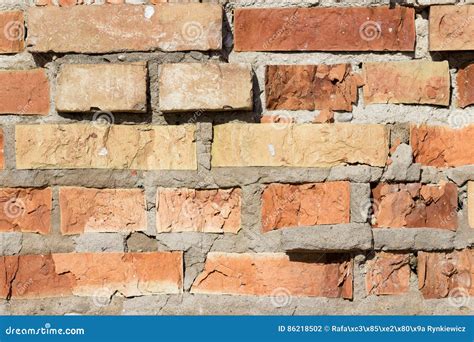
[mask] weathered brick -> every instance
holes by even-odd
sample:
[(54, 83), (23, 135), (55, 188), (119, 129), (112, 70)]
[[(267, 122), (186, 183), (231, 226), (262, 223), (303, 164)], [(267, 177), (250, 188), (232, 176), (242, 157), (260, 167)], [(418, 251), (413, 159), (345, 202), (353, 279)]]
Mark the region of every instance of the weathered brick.
[(75, 187), (60, 187), (59, 197), (61, 216), (61, 232), (66, 235), (79, 234), (86, 232), (122, 232), (145, 231), (147, 225), (145, 200), (144, 191), (140, 189), (98, 189)]
[(242, 51), (384, 51), (414, 51), (415, 41), (414, 8), (398, 7), (391, 9), (384, 7), (373, 7), (369, 8), (319, 8), (235, 9), (235, 51)]
[(26, 232), (46, 234), (50, 233), (51, 225), (52, 193), (50, 188), (2, 188), (0, 191), (0, 232)]
[(357, 87), (360, 81), (352, 72), (351, 64), (339, 64), (337, 65), (270, 65), (266, 67), (266, 78), (265, 82), (266, 98), (266, 107), (270, 110), (306, 110), (325, 109), (351, 111), (352, 105), (357, 99)]
[(167, 126), (145, 125), (123, 125), (59, 124), (43, 124), (41, 125), (16, 125), (16, 165), (18, 169), (93, 168), (126, 169), (170, 169), (177, 170), (188, 169), (193, 170), (197, 168), (196, 160), (195, 125)]
[(21, 52), (24, 48), (24, 40), (25, 32), (23, 12), (19, 11), (11, 11), (9, 12), (0, 12), (0, 54)]
[(147, 103), (147, 74), (146, 65), (142, 63), (134, 64), (67, 64), (62, 66), (58, 76), (56, 99), (56, 109), (60, 112), (82, 112), (97, 109), (116, 112), (142, 112), (146, 111)]
[(218, 167), (273, 166), (308, 167), (328, 167), (353, 163), (367, 164), (374, 166), (384, 166), (388, 155), (388, 133), (386, 128), (382, 125), (330, 124), (315, 125), (311, 124), (225, 124), (214, 126), (214, 138), (212, 148), (212, 166)]
[(432, 126), (422, 125), (420, 126), (412, 125), (410, 131), (410, 143), (412, 147), (415, 160), (418, 163), (429, 166), (442, 167), (458, 166), (474, 164), (474, 149), (466, 146), (466, 142), (470, 142), (474, 141), (474, 125), (470, 125), (460, 129), (453, 129), (448, 127), (438, 126)]
[(453, 183), (446, 183), (438, 185), (423, 185), (419, 183), (401, 184), (394, 184), (380, 183), (373, 190), (375, 223), (373, 227), (406, 227), (410, 228), (423, 227), (440, 228), (452, 230), (456, 230), (458, 224), (457, 205), (458, 201), (457, 186)]
[(222, 294), (261, 295), (312, 296), (352, 298), (352, 271), (353, 267), (352, 260), (339, 255), (324, 255), (304, 254), (290, 258), (287, 254), (273, 253), (245, 254), (212, 252), (207, 255), (204, 271), (195, 279), (191, 292), (196, 293)]
[(339, 182), (315, 183), (297, 185), (287, 184), (271, 184), (265, 187), (262, 196), (262, 229), (266, 232), (275, 229), (298, 226), (309, 226), (323, 224), (328, 224), (349, 223), (350, 217), (350, 182), (341, 181)]
[(185, 63), (181, 64), (165, 64), (160, 66), (159, 87), (159, 94), (160, 110), (165, 111), (217, 110), (248, 110), (252, 109), (252, 74), (250, 65), (246, 64), (216, 64)]
[(474, 6), (465, 5), (467, 6), (431, 6), (429, 17), (429, 47), (431, 51), (474, 50), (474, 42), (471, 37), (474, 33)]
[(158, 232), (174, 232), (193, 231), (215, 233), (229, 232), (233, 233), (237, 233), (240, 228), (241, 218), (241, 188), (209, 190), (202, 190), (178, 188), (159, 188), (157, 195), (157, 219), (156, 223)]
[(458, 101), (457, 105), (462, 108), (464, 108), (469, 105), (474, 104), (474, 64), (470, 64), (465, 67), (458, 70), (457, 77), (458, 97)]
[(474, 228), (474, 181), (470, 181), (472, 182), (468, 182), (468, 218), (469, 224), (471, 228)]
[(64, 52), (97, 53), (124, 51), (147, 51), (151, 50), (174, 51), (199, 50), (221, 50), (222, 34), (222, 9), (220, 5), (214, 4), (164, 4), (155, 6), (131, 5), (97, 6), (47, 7), (31, 7), (28, 11), (28, 37), (27, 42), (30, 51), (39, 52)]
[(58, 297), (70, 295), (83, 296), (106, 297), (113, 295), (116, 291), (125, 296), (137, 296), (164, 293), (182, 293), (183, 270), (182, 252), (152, 252), (147, 253), (62, 253), (47, 255), (28, 255), (0, 257), (0, 298), (37, 298)]
[(5, 165), (4, 154), (4, 133), (2, 128), (0, 128), (0, 169), (4, 169)]
[(469, 249), (459, 251), (447, 252), (418, 252), (418, 282), (419, 288), (425, 299), (465, 296), (474, 296), (474, 250)]
[(364, 100), (366, 104), (379, 103), (433, 104), (449, 106), (450, 96), (450, 81), (449, 66), (447, 61), (441, 62), (419, 61), (405, 61), (401, 62), (388, 62), (364, 63), (363, 67), (365, 82), (363, 89), (364, 93)]
[(0, 71), (0, 114), (40, 114), (45, 115), (49, 113), (50, 105), (50, 92), (48, 79), (44, 69), (36, 69), (32, 70)]
[(367, 269), (366, 278), (366, 290), (368, 295), (372, 294), (379, 295), (387, 295), (402, 294), (409, 291), (410, 270), (408, 254), (403, 254), (383, 252), (379, 252), (371, 259), (366, 264)]

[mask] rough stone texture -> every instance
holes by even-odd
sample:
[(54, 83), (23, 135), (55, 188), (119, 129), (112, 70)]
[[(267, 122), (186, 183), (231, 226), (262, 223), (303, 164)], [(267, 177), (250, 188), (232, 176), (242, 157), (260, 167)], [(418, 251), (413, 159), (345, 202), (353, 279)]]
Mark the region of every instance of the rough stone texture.
[(251, 110), (253, 103), (252, 78), (251, 66), (248, 64), (181, 63), (183, 64), (165, 64), (160, 66), (159, 87), (159, 96), (160, 110), (165, 111), (180, 111), (203, 110), (215, 111), (230, 110)]
[(470, 249), (466, 249), (461, 251), (455, 251), (448, 253), (441, 252), (437, 253), (418, 252), (418, 282), (419, 288), (424, 298), (443, 298), (448, 296), (453, 298), (474, 296), (474, 250)]
[(51, 225), (52, 193), (51, 188), (42, 189), (36, 188), (2, 188), (0, 191), (0, 232), (27, 232), (45, 234), (50, 233)]
[(46, 125), (15, 125), (16, 167), (19, 169), (91, 168), (128, 169), (158, 169), (191, 170), (196, 169), (196, 148), (194, 140), (195, 126), (191, 125), (172, 126), (128, 125), (108, 125), (72, 124), (64, 125), (56, 124)]
[(123, 111), (128, 112), (145, 112), (147, 104), (147, 69), (144, 63), (137, 64), (83, 64), (79, 65), (75, 64), (67, 64), (62, 66), (58, 76), (56, 95), (56, 109), (60, 112), (83, 112), (98, 109), (106, 111), (119, 112)]
[(370, 250), (372, 247), (372, 230), (369, 224), (353, 224), (330, 225), (315, 227), (299, 227), (291, 229), (283, 229), (278, 231), (281, 235), (280, 242), (282, 249), (288, 252), (306, 252), (310, 251), (327, 252), (360, 251)]
[(474, 149), (467, 147), (465, 142), (474, 141), (474, 125), (470, 125), (459, 129), (453, 129), (448, 127), (420, 125), (420, 126), (412, 125), (410, 131), (410, 145), (412, 146), (415, 160), (418, 163), (429, 166), (441, 167), (458, 166), (474, 164)]
[(211, 233), (222, 233), (226, 232), (237, 233), (241, 226), (241, 188), (228, 189), (206, 190), (167, 188), (159, 188), (157, 195), (157, 220), (156, 224), (158, 233), (169, 232), (178, 232), (193, 231)]
[(410, 274), (409, 255), (407, 254), (400, 254), (381, 252), (375, 255), (373, 259), (369, 260), (366, 265), (367, 269), (366, 280), (366, 288), (367, 294), (384, 295), (402, 294), (409, 291)]
[(235, 9), (235, 51), (390, 51), (413, 51), (415, 42), (415, 29), (414, 12), (413, 8), (399, 7), (392, 9), (385, 7), (374, 7), (370, 8), (297, 8), (275, 9)]
[(448, 250), (452, 249), (455, 244), (455, 232), (443, 229), (423, 228), (400, 228), (396, 229), (388, 228), (378, 228), (373, 230), (373, 246), (375, 250), (394, 251), (420, 250), (431, 251)]
[(438, 185), (423, 185), (419, 183), (403, 184), (394, 184), (380, 183), (373, 189), (374, 207), (374, 227), (387, 227), (391, 228), (404, 227), (425, 227), (440, 228), (454, 230), (458, 227), (457, 200), (457, 186), (452, 183), (446, 183)]
[(61, 230), (62, 234), (67, 235), (80, 234), (86, 232), (122, 232), (145, 231), (147, 225), (145, 199), (144, 191), (140, 189), (98, 189), (74, 187), (61, 187), (59, 193), (59, 198), (61, 217)]
[(7, 12), (0, 12), (0, 54), (7, 54), (21, 52), (24, 48), (24, 40), (25, 32), (23, 12), (19, 11), (11, 11)]
[(457, 105), (462, 108), (464, 108), (474, 103), (474, 64), (469, 64), (463, 68), (459, 69), (457, 75), (457, 82), (458, 92), (457, 101), (458, 101)]
[(0, 128), (0, 169), (4, 169), (5, 165), (4, 154), (4, 134), (3, 129)]
[(303, 296), (318, 296), (334, 298), (339, 297), (351, 299), (353, 291), (352, 286), (352, 261), (339, 255), (329, 255), (305, 254), (289, 256), (285, 254), (273, 253), (247, 254), (217, 253), (208, 253), (204, 271), (195, 280), (191, 292), (196, 293), (270, 295)]
[(0, 71), (0, 114), (18, 114), (22, 115), (29, 114), (39, 114), (44, 115), (48, 114), (50, 108), (49, 89), (49, 83), (44, 69), (28, 70)]
[(357, 102), (357, 88), (360, 83), (359, 78), (354, 75), (350, 64), (339, 64), (337, 65), (268, 65), (266, 68), (265, 84), (266, 100), (266, 108), (270, 110), (309, 110), (322, 109), (352, 111), (352, 103)]
[(23, 237), (22, 233), (18, 232), (2, 232), (0, 235), (0, 255), (12, 255), (17, 254), (21, 251), (22, 247), (22, 243)]
[(468, 218), (469, 224), (471, 228), (474, 228), (474, 182), (468, 182), (468, 198), (467, 202), (468, 206)]
[(382, 180), (387, 181), (419, 181), (420, 179), (421, 169), (419, 164), (413, 164), (413, 155), (411, 146), (404, 144), (400, 144), (392, 154), (390, 157), (390, 162), (391, 162), (388, 166), (386, 171), (382, 177)]
[(73, 237), (75, 245), (75, 251), (80, 253), (87, 252), (124, 252), (124, 236), (120, 234), (115, 233), (85, 233)]
[(73, 253), (45, 255), (29, 255), (0, 257), (0, 298), (40, 298), (55, 297), (67, 295), (105, 297), (110, 297), (117, 291), (124, 296), (136, 296), (160, 293), (180, 293), (182, 289), (182, 252), (155, 252), (153, 253)]
[(28, 9), (28, 36), (27, 43), (29, 51), (40, 52), (46, 52), (50, 51), (59, 52), (97, 53), (125, 51), (147, 51), (151, 50), (174, 51), (199, 50), (217, 50), (221, 49), (222, 34), (221, 30), (222, 22), (222, 9), (220, 5), (214, 4), (164, 4), (157, 6), (127, 5), (101, 6), (75, 6), (67, 8), (49, 7), (32, 7)]
[(212, 147), (212, 167), (275, 166), (306, 167), (327, 167), (353, 163), (358, 163), (379, 166), (385, 165), (388, 152), (388, 132), (384, 126), (376, 125), (330, 124), (313, 125), (309, 124), (295, 125), (277, 124), (227, 124), (214, 126), (214, 139)]
[(448, 106), (450, 98), (450, 81), (449, 66), (447, 61), (440, 62), (420, 61), (404, 61), (401, 62), (364, 63), (363, 68), (365, 83), (363, 88), (365, 104), (383, 103), (432, 104)]
[(429, 18), (429, 47), (431, 51), (474, 50), (474, 43), (471, 38), (474, 33), (474, 6), (466, 5), (464, 6), (431, 6)]
[(350, 217), (350, 182), (341, 181), (340, 182), (315, 183), (298, 185), (284, 184), (271, 184), (265, 187), (262, 196), (262, 231), (267, 232), (276, 229), (289, 227), (319, 225), (326, 224), (349, 223)]

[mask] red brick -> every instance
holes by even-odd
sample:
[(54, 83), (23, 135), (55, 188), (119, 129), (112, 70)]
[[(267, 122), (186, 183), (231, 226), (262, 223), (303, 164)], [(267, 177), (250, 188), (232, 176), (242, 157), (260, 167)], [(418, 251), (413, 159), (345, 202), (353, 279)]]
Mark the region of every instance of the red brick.
[(0, 257), (0, 298), (37, 298), (58, 297), (71, 295), (100, 297), (110, 296), (116, 292), (126, 296), (137, 296), (164, 293), (182, 293), (183, 269), (182, 252), (151, 252), (149, 253), (63, 253), (48, 255), (29, 255)]
[(221, 49), (222, 43), (222, 9), (220, 5), (195, 3), (197, 4), (164, 4), (155, 6), (147, 5), (80, 6), (62, 7), (51, 6), (45, 7), (30, 7), (28, 11), (28, 46), (30, 51), (37, 52), (46, 52), (50, 51), (61, 52), (98, 53), (129, 51), (148, 51), (152, 50), (173, 51), (199, 50), (204, 51)]
[(4, 54), (15, 53), (23, 51), (24, 47), (24, 38), (25, 32), (24, 19), (23, 12), (19, 11), (13, 11), (9, 12), (0, 12), (0, 54)]
[(386, 227), (395, 228), (404, 227), (411, 228), (422, 227), (439, 228), (452, 230), (456, 230), (458, 223), (457, 207), (458, 199), (457, 186), (453, 183), (446, 183), (438, 185), (423, 185), (419, 183), (401, 184), (392, 184), (380, 183), (373, 190), (375, 221), (374, 227)]
[(474, 296), (474, 250), (470, 249), (450, 252), (418, 252), (418, 280), (419, 288), (424, 298), (428, 299), (435, 298), (456, 297), (460, 295), (465, 297)]
[(416, 162), (428, 166), (442, 167), (459, 166), (474, 164), (474, 149), (467, 146), (468, 142), (474, 141), (474, 125), (470, 125), (460, 129), (456, 129), (440, 126), (428, 126), (424, 125), (418, 126), (412, 125), (410, 133), (410, 143), (413, 149), (414, 158)]
[(28, 70), (0, 71), (0, 114), (36, 114), (45, 115), (49, 113), (50, 103), (50, 92), (48, 79), (44, 69)]
[(275, 229), (298, 226), (309, 226), (323, 224), (328, 224), (349, 223), (350, 219), (350, 182), (341, 181), (339, 182), (315, 183), (298, 185), (284, 184), (270, 184), (264, 189), (262, 197), (262, 229), (265, 232)]
[(228, 189), (206, 190), (167, 188), (159, 188), (157, 195), (157, 232), (173, 232), (194, 231), (214, 233), (219, 233), (226, 232), (237, 233), (240, 228), (241, 220), (241, 188)]
[(367, 262), (366, 285), (367, 294), (384, 295), (402, 294), (409, 291), (410, 270), (408, 254), (403, 254), (383, 252), (379, 252), (372, 259)]
[(61, 215), (61, 232), (66, 235), (79, 234), (86, 232), (122, 232), (145, 231), (147, 225), (144, 190), (138, 189), (99, 189), (72, 187), (64, 187), (60, 189), (59, 196)]
[(44, 234), (50, 233), (51, 223), (52, 195), (51, 188), (39, 189), (41, 188), (2, 188), (0, 191), (0, 231), (5, 232), (30, 232)]
[(474, 50), (474, 44), (472, 37), (474, 33), (474, 6), (430, 6), (429, 21), (429, 48), (432, 51)]
[(398, 7), (391, 9), (385, 7), (373, 7), (369, 8), (294, 8), (268, 9), (235, 9), (235, 51), (414, 51), (415, 41), (414, 8)]
[(204, 270), (195, 280), (191, 292), (196, 293), (220, 294), (257, 295), (272, 295), (283, 294), (289, 296), (316, 296), (333, 298), (338, 297), (351, 299), (353, 290), (352, 261), (339, 255), (324, 255), (304, 254), (290, 258), (288, 255), (276, 253), (247, 254), (227, 253), (218, 253), (210, 252), (207, 257)]
[(327, 109), (348, 111), (352, 111), (352, 104), (356, 102), (357, 98), (357, 87), (360, 82), (352, 73), (352, 69), (350, 64), (339, 64), (337, 65), (271, 65), (266, 67), (266, 107), (270, 110), (304, 110)]
[(474, 104), (474, 64), (470, 64), (465, 67), (458, 70), (457, 76), (458, 98), (458, 106), (462, 108)]

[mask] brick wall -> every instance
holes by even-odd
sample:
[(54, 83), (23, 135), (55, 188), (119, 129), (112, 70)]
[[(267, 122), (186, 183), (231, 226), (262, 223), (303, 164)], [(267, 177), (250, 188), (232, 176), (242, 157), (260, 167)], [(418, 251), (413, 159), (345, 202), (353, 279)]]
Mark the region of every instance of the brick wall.
[(206, 1), (126, 0), (6, 0), (0, 6), (0, 314), (469, 314), (474, 308), (474, 58), (474, 5), (448, 0), (410, 0), (391, 7), (386, 0)]

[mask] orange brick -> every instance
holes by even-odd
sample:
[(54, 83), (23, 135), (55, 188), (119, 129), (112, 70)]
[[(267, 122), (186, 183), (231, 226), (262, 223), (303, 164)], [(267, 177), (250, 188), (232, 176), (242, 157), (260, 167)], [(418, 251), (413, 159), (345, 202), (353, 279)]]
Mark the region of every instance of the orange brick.
[(440, 126), (428, 126), (424, 125), (418, 126), (412, 125), (410, 133), (410, 142), (416, 162), (427, 166), (444, 167), (454, 166), (452, 167), (474, 164), (474, 149), (467, 146), (468, 142), (474, 141), (474, 125), (470, 125), (460, 129), (456, 129)]
[(52, 195), (51, 188), (39, 189), (41, 188), (2, 188), (0, 191), (0, 231), (5, 232), (11, 232), (15, 231), (24, 232), (30, 232), (44, 234), (50, 233), (51, 223)]
[(232, 189), (203, 190), (168, 188), (159, 188), (157, 196), (157, 232), (171, 232), (194, 231), (216, 233), (228, 232), (237, 233), (240, 228), (241, 218), (241, 189), (238, 188)]
[(349, 223), (350, 217), (350, 182), (341, 181), (339, 182), (315, 183), (298, 185), (284, 184), (270, 184), (264, 189), (262, 197), (262, 229), (266, 232), (274, 229), (298, 226), (307, 226), (323, 224), (328, 224)]
[[(24, 19), (23, 12), (19, 11), (13, 11), (9, 12), (0, 12), (0, 54), (11, 53), (15, 53), (23, 51), (24, 47), (24, 38), (25, 32)], [(1, 85), (4, 82), (0, 82)]]
[(276, 295), (282, 293), (288, 296), (311, 296), (352, 298), (353, 289), (352, 284), (352, 262), (339, 255), (325, 255), (303, 254), (298, 257), (290, 258), (287, 254), (271, 253), (261, 253), (257, 254), (251, 253), (242, 254), (232, 253), (218, 253), (212, 252), (208, 254), (204, 270), (196, 279), (192, 287), (192, 293), (255, 295)]
[(66, 235), (79, 234), (86, 232), (121, 232), (144, 231), (147, 225), (144, 190), (138, 189), (97, 189), (73, 187), (62, 187), (59, 192), (61, 216), (61, 232)]
[(402, 294), (408, 292), (409, 288), (410, 273), (409, 258), (409, 254), (401, 254), (384, 252), (380, 252), (375, 255), (375, 257), (367, 262), (366, 285), (367, 294), (384, 295)]
[(117, 292), (125, 296), (137, 296), (164, 293), (182, 293), (183, 268), (182, 252), (151, 252), (147, 253), (63, 253), (48, 255), (28, 255), (0, 257), (0, 298), (37, 298), (58, 297), (72, 295), (101, 297), (110, 296)]
[(44, 69), (28, 70), (0, 71), (0, 114), (38, 114), (45, 115), (49, 113), (50, 105), (50, 92), (48, 79)]

